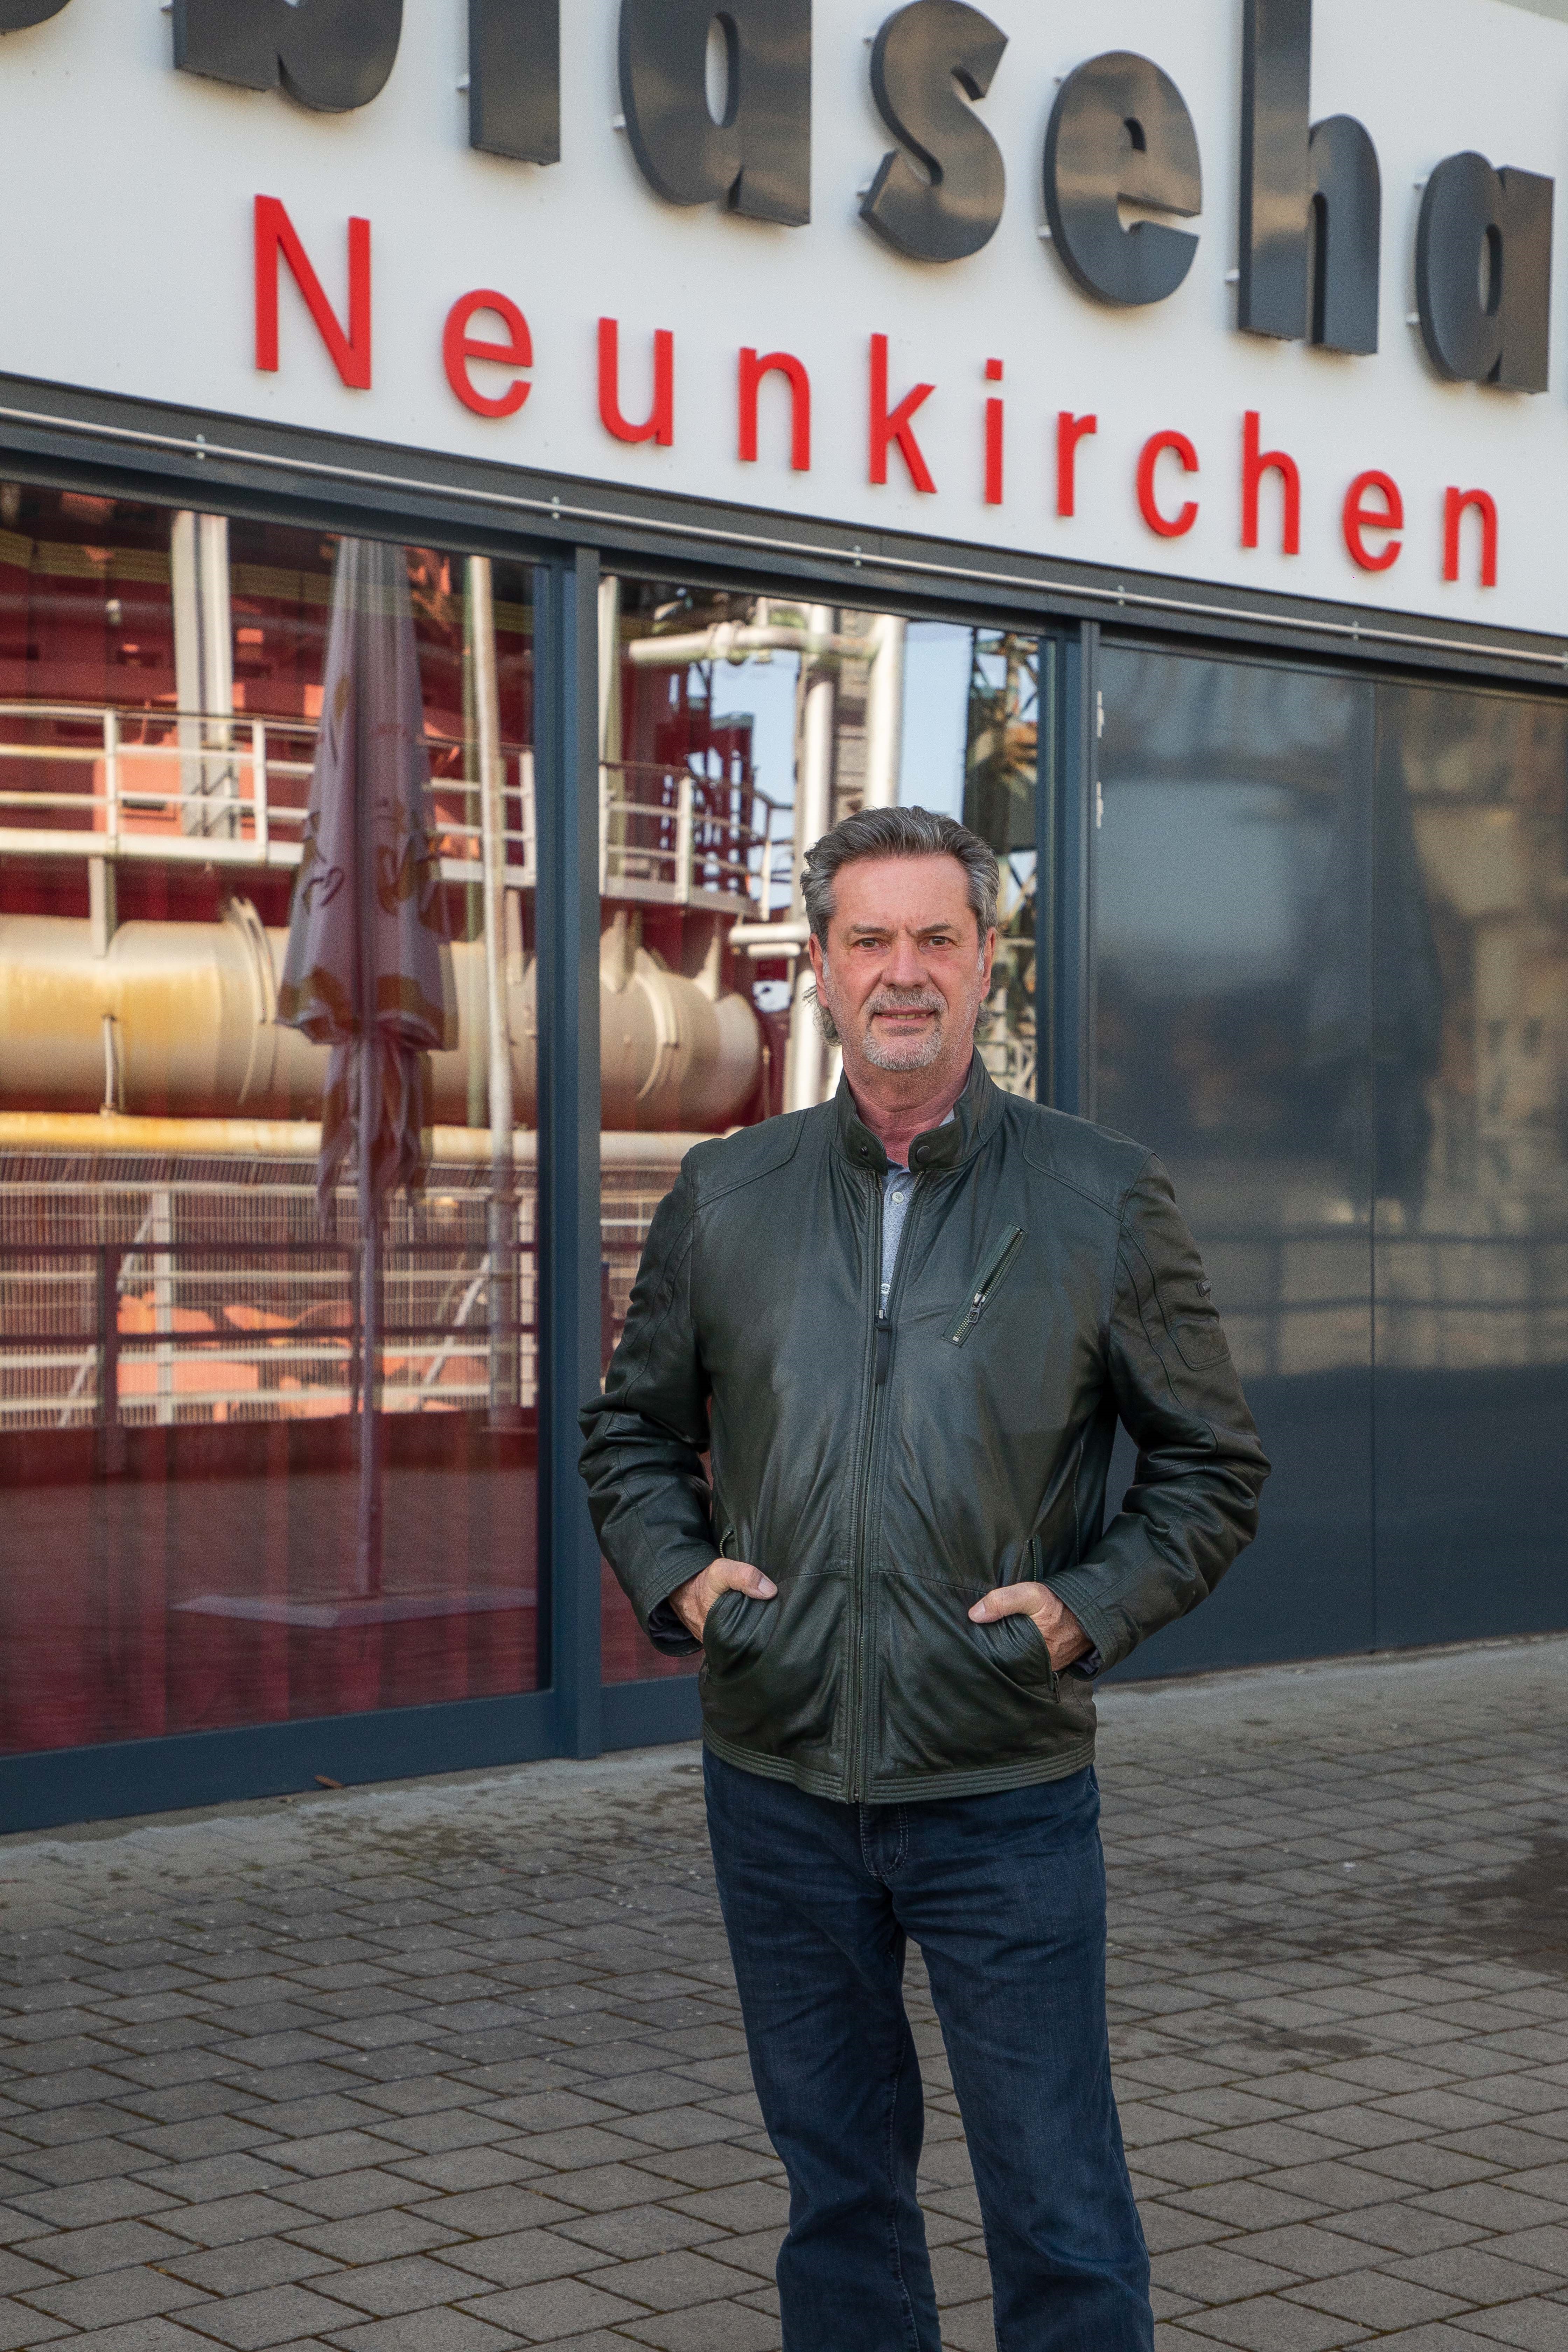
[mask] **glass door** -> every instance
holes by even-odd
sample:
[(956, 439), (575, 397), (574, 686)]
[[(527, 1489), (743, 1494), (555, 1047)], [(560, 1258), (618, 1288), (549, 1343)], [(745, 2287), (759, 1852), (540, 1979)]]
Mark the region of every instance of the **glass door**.
[[(844, 814), (863, 806), (919, 805), (963, 819), (990, 839), (1002, 862), (1001, 941), (979, 1048), (1000, 1085), (1035, 1093), (1036, 774), (1039, 720), (1039, 646), (1033, 636), (772, 596), (732, 594), (629, 578), (605, 580), (601, 592), (600, 823), (604, 1360), (618, 1339), (649, 1222), (694, 1141), (826, 1100), (838, 1085), (839, 1063), (816, 1021), (798, 879), (805, 850)], [(603, 1658), (606, 1683), (695, 1671), (696, 1662), (659, 1656), (604, 1570)]]

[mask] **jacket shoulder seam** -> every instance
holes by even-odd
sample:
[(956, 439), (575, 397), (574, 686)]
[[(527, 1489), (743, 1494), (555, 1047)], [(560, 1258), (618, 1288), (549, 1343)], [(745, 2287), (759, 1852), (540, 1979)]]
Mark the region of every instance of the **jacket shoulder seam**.
[[(1102, 1351), (1109, 1356), (1117, 1297), (1121, 1285), (1121, 1267), (1126, 1249), (1136, 1248), (1157, 1288), (1153, 1266), (1141, 1240), (1128, 1231), (1128, 1214), (1133, 1196), (1157, 1155), (1150, 1150), (1123, 1192), (1118, 1215), (1116, 1241), (1107, 1276), (1100, 1334)], [(1169, 1385), (1168, 1370), (1164, 1373)]]
[(776, 1150), (761, 1165), (735, 1172), (723, 1181), (710, 1181), (704, 1171), (692, 1171), (692, 1186), (694, 1197), (694, 1214), (734, 1191), (764, 1179), (789, 1164), (798, 1150), (805, 1122), (804, 1118), (795, 1120), (795, 1132), (788, 1139), (787, 1148)]
[(1094, 1186), (1063, 1169), (1053, 1160), (1043, 1159), (1034, 1148), (1035, 1139), (1026, 1130), (1020, 1146), (1029, 1166), (1047, 1180), (1070, 1190), (1106, 1214), (1119, 1222), (1124, 1219), (1128, 1202), (1156, 1154), (1145, 1150), (1135, 1171), (1119, 1185)]
[(1156, 1279), (1152, 1264), (1142, 1240), (1128, 1230), (1128, 1215), (1134, 1194), (1158, 1155), (1151, 1151), (1128, 1186), (1122, 1199), (1118, 1222), (1118, 1253), (1123, 1244), (1136, 1248), (1149, 1269), (1152, 1279)]

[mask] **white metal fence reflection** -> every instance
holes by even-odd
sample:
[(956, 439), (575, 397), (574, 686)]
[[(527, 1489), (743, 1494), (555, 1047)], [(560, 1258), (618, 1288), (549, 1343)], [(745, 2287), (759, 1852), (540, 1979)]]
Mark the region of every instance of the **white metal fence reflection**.
[[(336, 1235), (324, 1240), (316, 1223), (313, 1162), (282, 1171), (275, 1163), (239, 1182), (174, 1164), (155, 1175), (106, 1162), (100, 1181), (48, 1171), (46, 1162), (0, 1156), (0, 1431), (318, 1419), (355, 1411), (363, 1372), (356, 1306), (358, 1243), (352, 1194), (342, 1196)], [(515, 1286), (498, 1285), (484, 1171), (436, 1168), (422, 1202), (394, 1202), (386, 1253), (379, 1393), (389, 1412), (481, 1411), (491, 1399), (496, 1348), (515, 1353), (521, 1404), (537, 1402), (535, 1195), (525, 1186), (516, 1205)], [(493, 1318), (493, 1291), (518, 1300), (515, 1324), (502, 1330)]]
[[(171, 711), (141, 711), (89, 704), (0, 701), (0, 854), (189, 862), (229, 867), (290, 869), (298, 865), (318, 728), (313, 720)], [(432, 786), (445, 877), (455, 882), (481, 878), (482, 786), (476, 779), (437, 772)], [(508, 877), (521, 887), (532, 887), (537, 866), (533, 757), (527, 746), (501, 746)], [(428, 732), (433, 766), (466, 749), (459, 740)], [(40, 724), (50, 732), (48, 741), (27, 740)]]

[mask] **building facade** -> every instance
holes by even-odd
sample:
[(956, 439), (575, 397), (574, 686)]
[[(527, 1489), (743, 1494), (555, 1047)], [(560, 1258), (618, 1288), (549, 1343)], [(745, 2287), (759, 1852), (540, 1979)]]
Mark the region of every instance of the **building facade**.
[(0, 173), (11, 203), (0, 437), (0, 1822), (14, 1828), (691, 1736), (694, 1675), (650, 1649), (598, 1558), (576, 1477), (576, 1415), (615, 1347), (648, 1220), (693, 1140), (822, 1101), (838, 1077), (806, 998), (801, 852), (854, 806), (939, 807), (984, 832), (1002, 863), (1001, 943), (980, 1048), (998, 1084), (1139, 1136), (1173, 1169), (1275, 1467), (1262, 1538), (1210, 1605), (1139, 1655), (1140, 1675), (1519, 1633), (1568, 1623), (1568, 364), (1553, 220), (1568, 49), (1552, 0), (1114, 0), (1110, 13), (919, 0), (854, 20), (805, 0), (178, 0), (167, 16), (93, 0), (15, 0), (0, 12)]

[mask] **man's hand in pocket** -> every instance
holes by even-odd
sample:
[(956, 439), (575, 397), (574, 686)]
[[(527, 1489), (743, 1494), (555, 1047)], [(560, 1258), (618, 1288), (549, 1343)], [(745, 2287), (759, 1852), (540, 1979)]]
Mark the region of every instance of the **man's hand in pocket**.
[(1026, 1614), (1032, 1620), (1045, 1643), (1053, 1666), (1058, 1673), (1089, 1652), (1092, 1645), (1077, 1620), (1047, 1585), (1025, 1580), (994, 1589), (970, 1609), (968, 1615), (975, 1622), (994, 1622), (1011, 1614)]
[(776, 1586), (755, 1565), (720, 1557), (705, 1570), (669, 1594), (670, 1604), (689, 1632), (700, 1643), (708, 1612), (721, 1593), (733, 1589), (763, 1601), (776, 1597)]

